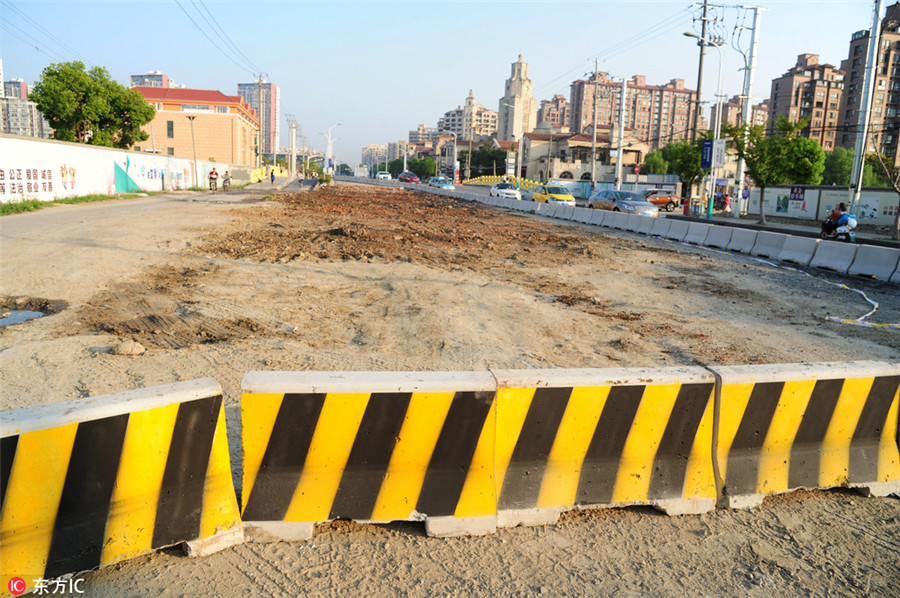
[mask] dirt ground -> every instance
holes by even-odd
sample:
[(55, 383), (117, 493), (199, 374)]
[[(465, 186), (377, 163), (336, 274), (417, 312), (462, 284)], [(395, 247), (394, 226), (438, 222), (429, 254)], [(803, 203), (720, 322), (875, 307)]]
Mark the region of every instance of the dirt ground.
[[(224, 387), (231, 445), (239, 444), (238, 410), (240, 379), (250, 370), (483, 370), (488, 368), (619, 367), (875, 360), (900, 361), (900, 331), (829, 323), (824, 316), (859, 318), (879, 303), (869, 322), (900, 323), (900, 293), (894, 284), (813, 271), (806, 274), (731, 253), (712, 251), (623, 232), (566, 223), (417, 192), (343, 184), (311, 192), (281, 193), (267, 202), (251, 189), (218, 196), (183, 194), (92, 205), (63, 206), (1, 219), (0, 307), (43, 310), (53, 315), (0, 329), (0, 385), (4, 410), (79, 398), (211, 375)], [(667, 517), (644, 508), (570, 513), (557, 526), (505, 529), (485, 538), (427, 539), (420, 524), (364, 525), (342, 522), (321, 526), (312, 542), (243, 545), (197, 561), (170, 549), (86, 575), (85, 589), (90, 596), (238, 596), (252, 590), (279, 596), (387, 595), (716, 596), (749, 595), (896, 596), (900, 569), (900, 501), (896, 498), (863, 498), (847, 490), (774, 496), (752, 511), (723, 511), (701, 516)], [(234, 452), (232, 466), (237, 473), (241, 454)]]

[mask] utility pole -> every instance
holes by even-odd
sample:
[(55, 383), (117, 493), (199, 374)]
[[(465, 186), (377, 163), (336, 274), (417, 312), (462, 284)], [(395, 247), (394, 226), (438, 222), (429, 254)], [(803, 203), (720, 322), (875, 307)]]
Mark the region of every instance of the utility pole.
[(190, 122), (191, 130), (192, 144), (194, 164), (194, 187), (199, 186), (198, 175), (198, 168), (196, 156), (196, 151), (194, 135), (194, 128), (193, 123), (196, 116), (190, 115), (187, 117)]
[(620, 191), (623, 177), (623, 161), (624, 157), (623, 153), (624, 147), (625, 105), (627, 90), (627, 79), (623, 76), (621, 89), (620, 106), (617, 140), (616, 178), (615, 189)]
[[(698, 134), (698, 130), (701, 117), (701, 99), (702, 83), (703, 67), (705, 48), (705, 43), (699, 43), (700, 49), (697, 84), (697, 97), (694, 120), (694, 124), (692, 136), (692, 142), (696, 142)], [(707, 22), (708, 0), (704, 0), (701, 22), (701, 39), (707, 39)]]
[[(747, 127), (749, 128), (752, 111), (752, 92), (758, 49), (758, 36), (760, 17), (760, 10), (767, 10), (757, 6), (746, 7), (754, 12), (751, 38), (749, 57), (745, 54), (745, 68), (742, 101), (742, 114), (741, 119), (742, 135), (746, 135)], [(743, 197), (745, 169), (746, 165), (743, 159), (739, 157), (737, 165), (737, 184), (740, 191), (740, 196), (736, 198), (736, 204), (731, 212), (734, 217), (740, 217), (744, 201)]]
[(591, 164), (591, 187), (589, 196), (593, 195), (596, 185), (596, 156), (597, 134), (598, 99), (599, 77), (599, 59), (595, 59), (595, 70), (593, 96), (593, 122), (592, 141)]
[(286, 115), (289, 125), (290, 156), (289, 167), (289, 173), (291, 181), (295, 177), (296, 171), (296, 146), (295, 144), (296, 140), (295, 136), (296, 124), (293, 114), (288, 114)]
[(871, 113), (871, 101), (877, 67), (879, 53), (882, 8), (883, 0), (875, 0), (873, 12), (872, 27), (869, 38), (867, 62), (858, 119), (857, 135), (855, 144), (853, 165), (850, 179), (849, 202), (849, 208), (852, 212), (855, 205), (859, 202), (861, 190), (867, 146), (867, 139)]

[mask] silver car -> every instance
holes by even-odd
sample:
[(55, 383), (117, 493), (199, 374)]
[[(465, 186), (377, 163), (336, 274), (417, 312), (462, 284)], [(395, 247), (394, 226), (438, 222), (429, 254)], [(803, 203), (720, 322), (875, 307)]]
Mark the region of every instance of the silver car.
[(522, 200), (522, 193), (512, 183), (499, 182), (492, 185), (490, 192), (490, 196), (495, 197), (499, 197), (511, 199)]
[(590, 198), (588, 204), (589, 208), (609, 209), (625, 213), (643, 215), (653, 217), (657, 217), (659, 213), (659, 208), (650, 202), (642, 195), (637, 193), (626, 191), (610, 189), (596, 191)]

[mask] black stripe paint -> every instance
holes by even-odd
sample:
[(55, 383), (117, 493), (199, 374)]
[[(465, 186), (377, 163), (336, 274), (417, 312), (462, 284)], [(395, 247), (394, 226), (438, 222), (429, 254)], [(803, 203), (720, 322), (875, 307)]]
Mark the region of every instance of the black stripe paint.
[(843, 385), (843, 379), (816, 380), (809, 402), (800, 422), (791, 450), (789, 465), (788, 488), (793, 489), (803, 487), (818, 487), (821, 467), (821, 456), (825, 437), (829, 426), (834, 417), (834, 413)]
[[(340, 482), (331, 510), (329, 518), (370, 519), (394, 449), (399, 439), (400, 432), (411, 398), (411, 393), (384, 393), (372, 395), (369, 400)], [(409, 505), (410, 512), (415, 506)]]
[(421, 493), (415, 509), (419, 512), (431, 516), (450, 516), (454, 515), (474, 454), (493, 400), (493, 392), (462, 392), (456, 393), (444, 422), (424, 479)]
[(216, 396), (180, 404), (174, 428), (160, 493), (152, 543), (154, 549), (199, 537), (205, 483), (216, 425), (220, 414), (222, 397)]
[(502, 487), (499, 502), (499, 509), (536, 508), (543, 477), (549, 456), (572, 391), (572, 388), (539, 388), (535, 392), (511, 458)]
[(863, 409), (851, 442), (849, 460), (849, 482), (854, 483), (861, 483), (878, 481), (878, 471), (879, 447), (883, 431), (887, 424), (887, 417), (893, 400), (900, 386), (900, 376), (875, 377), (870, 393)]
[(724, 493), (733, 496), (757, 494), (759, 467), (763, 446), (784, 386), (784, 382), (755, 383), (744, 412), (729, 453), (725, 480)]
[(105, 530), (129, 417), (125, 414), (118, 416), (80, 423), (77, 429), (53, 530), (44, 577), (53, 578), (69, 573), (93, 569), (100, 565), (105, 538)]
[(8, 486), (18, 442), (18, 435), (14, 436), (3, 437), (0, 441), (0, 513), (2, 513), (2, 507), (5, 502), (5, 494)]
[(607, 504), (611, 502), (622, 453), (626, 441), (644, 392), (644, 386), (613, 386), (610, 391), (602, 413), (587, 451), (580, 478), (576, 498), (576, 504)]
[(285, 394), (280, 407), (258, 472), (252, 489), (244, 487), (246, 505), (243, 515), (244, 521), (283, 521), (298, 483), (326, 397), (324, 393), (310, 394)]
[[(714, 386), (711, 382), (700, 384), (683, 384), (680, 389), (659, 445), (654, 462), (648, 493), (648, 499), (683, 498), (685, 480), (690, 456), (701, 421), (711, 398)], [(710, 478), (710, 484), (715, 482)]]

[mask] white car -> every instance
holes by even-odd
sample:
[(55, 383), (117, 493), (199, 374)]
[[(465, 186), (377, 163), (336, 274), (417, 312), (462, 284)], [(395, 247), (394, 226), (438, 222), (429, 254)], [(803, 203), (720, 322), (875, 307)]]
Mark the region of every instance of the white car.
[(385, 171), (379, 171), (376, 175), (376, 180), (392, 180), (391, 174), (389, 172)]
[(495, 197), (499, 197), (520, 200), (523, 199), (521, 193), (514, 184), (501, 182), (493, 184), (490, 190), (490, 196)]

